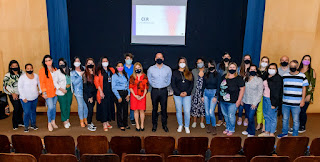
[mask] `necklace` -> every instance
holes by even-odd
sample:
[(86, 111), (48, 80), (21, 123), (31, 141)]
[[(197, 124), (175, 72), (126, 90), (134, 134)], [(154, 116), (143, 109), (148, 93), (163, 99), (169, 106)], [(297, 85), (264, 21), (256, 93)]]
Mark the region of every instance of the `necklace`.
[(184, 74), (183, 76), (181, 71), (180, 74), (182, 78), (182, 83), (185, 83), (185, 79)]

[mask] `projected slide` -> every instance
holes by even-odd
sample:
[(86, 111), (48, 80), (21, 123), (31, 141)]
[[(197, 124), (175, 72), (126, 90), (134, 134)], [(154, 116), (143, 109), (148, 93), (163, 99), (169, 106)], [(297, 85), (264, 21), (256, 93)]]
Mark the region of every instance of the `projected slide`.
[(141, 44), (164, 45), (185, 45), (186, 20), (187, 4), (187, 0), (161, 0), (160, 2), (157, 0), (133, 0), (132, 9), (131, 43), (136, 44)]

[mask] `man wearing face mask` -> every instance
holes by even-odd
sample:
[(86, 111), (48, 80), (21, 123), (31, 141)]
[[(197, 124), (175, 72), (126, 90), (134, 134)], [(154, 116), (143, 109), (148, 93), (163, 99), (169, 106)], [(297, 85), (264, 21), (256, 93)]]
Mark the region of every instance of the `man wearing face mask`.
[(283, 80), (284, 85), (283, 94), (283, 100), (282, 111), (283, 117), (282, 121), (283, 125), (282, 130), (282, 134), (278, 135), (278, 138), (280, 138), (288, 136), (289, 121), (290, 113), (291, 112), (292, 113), (293, 123), (293, 136), (298, 136), (299, 125), (300, 123), (299, 119), (299, 115), (301, 110), (300, 107), (303, 107), (305, 103), (306, 92), (306, 88), (309, 84), (305, 74), (299, 72), (298, 69), (298, 61), (296, 60), (292, 60), (294, 61), (291, 61), (289, 66), (290, 68), (290, 72), (285, 74), (284, 73)]
[(278, 68), (278, 72), (280, 76), (284, 76), (283, 75), (290, 72), (289, 65), (289, 57), (287, 56), (282, 56), (280, 59), (280, 67)]
[(149, 82), (152, 88), (151, 95), (152, 103), (153, 107), (152, 114), (152, 122), (153, 126), (152, 131), (155, 132), (157, 128), (158, 118), (158, 105), (160, 101), (161, 109), (161, 116), (162, 126), (165, 132), (169, 132), (167, 125), (167, 104), (168, 92), (167, 87), (170, 85), (171, 81), (172, 72), (171, 68), (164, 64), (163, 65), (164, 59), (163, 54), (161, 53), (157, 53), (155, 57), (156, 64), (150, 67), (147, 72), (147, 76), (149, 80)]
[[(130, 78), (133, 73), (133, 61), (134, 55), (130, 53), (126, 53), (124, 56), (124, 60), (125, 58), (124, 63), (125, 61), (124, 69), (126, 73), (127, 73), (129, 78)], [(134, 115), (134, 111), (130, 109), (130, 120), (132, 125), (133, 125), (137, 124), (135, 122)]]

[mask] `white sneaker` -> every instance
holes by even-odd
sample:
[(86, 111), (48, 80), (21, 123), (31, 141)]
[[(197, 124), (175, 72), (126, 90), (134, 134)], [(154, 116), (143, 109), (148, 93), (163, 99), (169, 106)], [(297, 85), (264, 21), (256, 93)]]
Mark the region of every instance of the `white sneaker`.
[(204, 123), (200, 123), (201, 128), (204, 129), (205, 128), (205, 124)]
[(180, 125), (177, 130), (177, 132), (182, 132), (183, 126)]
[(185, 130), (186, 134), (190, 134), (190, 131), (189, 127), (185, 127)]
[(70, 127), (68, 123), (63, 126), (67, 129)]
[(247, 131), (243, 131), (242, 134), (244, 135), (248, 135), (248, 132)]
[(254, 137), (254, 135), (252, 135), (248, 134), (247, 137)]
[(72, 126), (71, 125), (70, 122), (67, 123), (68, 127)]
[(192, 127), (192, 128), (196, 128), (197, 123), (195, 122), (193, 122)]

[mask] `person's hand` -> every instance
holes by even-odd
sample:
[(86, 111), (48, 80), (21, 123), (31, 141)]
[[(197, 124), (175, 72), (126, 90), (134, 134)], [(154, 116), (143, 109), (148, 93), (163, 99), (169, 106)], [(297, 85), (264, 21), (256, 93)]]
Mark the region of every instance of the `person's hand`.
[(47, 99), (48, 98), (46, 93), (45, 91), (42, 95), (44, 99)]
[(93, 103), (93, 97), (92, 97), (88, 99), (89, 104), (90, 103)]
[(188, 96), (187, 95), (187, 93), (185, 92), (183, 92), (179, 95), (182, 97)]
[(28, 102), (27, 99), (23, 99), (23, 102), (26, 103)]
[(126, 97), (126, 101), (129, 102), (130, 98), (130, 95), (127, 95)]
[(213, 100), (212, 101), (215, 103), (217, 102), (217, 98), (215, 97), (211, 99)]
[(104, 99), (105, 96), (103, 92), (101, 91), (100, 90), (100, 95), (101, 99)]
[(304, 107), (305, 104), (305, 100), (301, 100), (300, 105), (300, 107)]
[(305, 99), (305, 102), (309, 102), (311, 98), (311, 95), (307, 95)]
[(118, 103), (121, 103), (122, 102), (122, 98), (119, 98), (118, 101)]
[(202, 102), (204, 102), (204, 97), (201, 98)]
[(66, 89), (62, 89), (62, 91), (65, 95), (67, 92), (67, 90)]
[(16, 93), (12, 93), (12, 96), (14, 100), (18, 100), (18, 95)]
[(245, 103), (241, 101), (241, 106), (245, 105), (243, 104)]
[(273, 109), (277, 108), (275, 106), (271, 106), (272, 110)]
[(257, 108), (257, 106), (255, 105), (251, 105), (251, 109), (253, 110)]
[(241, 103), (240, 99), (239, 101), (238, 99), (236, 102), (236, 107), (239, 107)]

